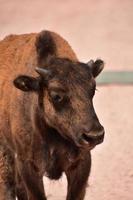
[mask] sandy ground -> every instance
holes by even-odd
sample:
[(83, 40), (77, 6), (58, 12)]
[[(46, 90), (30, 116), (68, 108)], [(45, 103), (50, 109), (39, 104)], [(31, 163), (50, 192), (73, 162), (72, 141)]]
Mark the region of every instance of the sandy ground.
[[(13, 33), (38, 32), (43, 29), (47, 29), (56, 31), (66, 38), (75, 50), (81, 61), (87, 61), (91, 58), (95, 58), (100, 57), (104, 59), (106, 63), (106, 70), (119, 70), (124, 69), (129, 70), (133, 70), (133, 0), (81, 0), (69, 0), (65, 1), (61, 0), (53, 0), (49, 1), (43, 0), (22, 0), (0, 0), (0, 38), (2, 39), (5, 35)], [(133, 200), (133, 116), (133, 86), (109, 85), (111, 86), (97, 86), (98, 90), (94, 99), (95, 108), (100, 119), (106, 130), (106, 135), (104, 143), (96, 147), (92, 152), (92, 156), (93, 160), (91, 176), (89, 181), (89, 185), (85, 199), (94, 200)], [(66, 180), (64, 175), (63, 178), (58, 182), (49, 182), (45, 177), (44, 180), (46, 191), (49, 200), (61, 200), (65, 199), (66, 191)]]

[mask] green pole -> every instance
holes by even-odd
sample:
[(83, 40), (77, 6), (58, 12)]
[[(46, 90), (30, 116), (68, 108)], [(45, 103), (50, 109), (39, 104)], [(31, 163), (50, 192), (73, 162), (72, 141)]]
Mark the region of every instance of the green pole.
[(97, 78), (96, 80), (97, 84), (101, 85), (104, 84), (102, 85), (107, 84), (133, 84), (133, 71), (104, 71), (106, 72), (101, 72), (101, 73)]

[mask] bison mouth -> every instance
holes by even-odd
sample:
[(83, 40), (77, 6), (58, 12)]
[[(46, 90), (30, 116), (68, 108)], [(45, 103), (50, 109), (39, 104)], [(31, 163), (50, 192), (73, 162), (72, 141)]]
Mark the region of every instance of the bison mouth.
[(86, 133), (83, 133), (81, 137), (81, 143), (86, 146), (89, 146), (87, 147), (91, 150), (92, 149), (97, 145), (102, 143), (104, 139), (104, 131), (103, 133), (98, 135), (99, 136), (94, 135), (90, 135)]
[(47, 132), (51, 133), (49, 135), (49, 140), (52, 141), (53, 141), (53, 138), (60, 143), (64, 142), (70, 144), (74, 145), (75, 147), (75, 145), (80, 148), (84, 148), (90, 150), (91, 150), (97, 145), (102, 143), (104, 139), (104, 128), (102, 131), (96, 132), (83, 133), (80, 137), (77, 137), (73, 134), (61, 134), (63, 133), (59, 131), (54, 128), (49, 127), (49, 131)]

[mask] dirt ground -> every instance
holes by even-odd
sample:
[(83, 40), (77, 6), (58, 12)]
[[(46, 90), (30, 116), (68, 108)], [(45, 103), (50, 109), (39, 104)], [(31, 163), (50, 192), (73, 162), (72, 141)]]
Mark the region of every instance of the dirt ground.
[[(105, 60), (106, 64), (106, 70), (133, 70), (133, 0), (81, 0), (66, 0), (68, 1), (58, 0), (47, 1), (45, 0), (22, 0), (0, 0), (0, 38), (2, 39), (5, 35), (13, 33), (38, 32), (43, 29), (53, 30), (59, 33), (67, 39), (81, 60), (85, 62), (91, 58), (95, 58), (99, 57)], [(106, 134), (104, 143), (96, 147), (92, 152), (92, 161), (93, 159), (91, 176), (89, 180), (89, 186), (87, 189), (86, 200), (133, 200), (133, 86), (113, 85), (104, 86), (97, 86), (98, 91), (96, 93), (94, 100), (95, 108), (100, 119), (106, 130)], [(50, 182), (44, 177), (44, 183), (49, 200), (61, 200), (65, 199), (66, 191), (66, 179), (65, 176), (58, 182)]]

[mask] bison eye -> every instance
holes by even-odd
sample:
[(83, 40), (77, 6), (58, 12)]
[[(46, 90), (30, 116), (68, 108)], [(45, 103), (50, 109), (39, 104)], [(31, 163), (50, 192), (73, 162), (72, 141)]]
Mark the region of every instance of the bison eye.
[(62, 94), (60, 94), (54, 91), (53, 90), (50, 94), (50, 95), (52, 99), (53, 103), (58, 103), (62, 102), (62, 101), (64, 97), (64, 95)]

